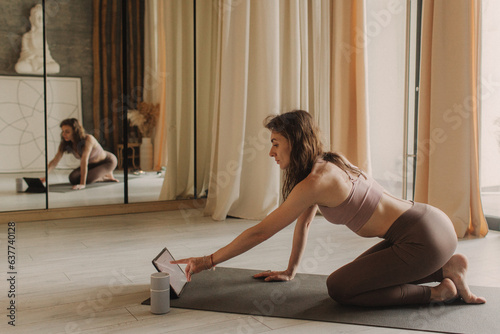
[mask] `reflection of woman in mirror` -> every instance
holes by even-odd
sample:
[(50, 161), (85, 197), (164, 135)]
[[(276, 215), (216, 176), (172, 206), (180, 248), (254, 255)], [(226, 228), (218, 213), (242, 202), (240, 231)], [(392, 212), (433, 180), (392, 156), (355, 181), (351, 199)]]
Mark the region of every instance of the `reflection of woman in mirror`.
[(113, 172), (117, 165), (117, 159), (115, 155), (104, 150), (97, 140), (91, 134), (86, 134), (84, 129), (77, 119), (72, 118), (63, 120), (60, 124), (61, 130), (61, 142), (55, 156), (50, 162), (48, 168), (48, 174), (55, 168), (61, 159), (64, 153), (71, 153), (81, 161), (80, 166), (70, 173), (69, 179), (75, 190), (83, 189), (88, 184), (107, 181), (114, 182), (119, 182), (113, 177)]
[(43, 11), (42, 6), (39, 4), (34, 6), (31, 10), (29, 19), (31, 24), (31, 30), (25, 33), (22, 38), (22, 45), (20, 57), (15, 66), (16, 73), (31, 74), (43, 74), (43, 50), (44, 44), (46, 49), (46, 73), (59, 73), (60, 67), (51, 56), (49, 50), (47, 42), (43, 40)]

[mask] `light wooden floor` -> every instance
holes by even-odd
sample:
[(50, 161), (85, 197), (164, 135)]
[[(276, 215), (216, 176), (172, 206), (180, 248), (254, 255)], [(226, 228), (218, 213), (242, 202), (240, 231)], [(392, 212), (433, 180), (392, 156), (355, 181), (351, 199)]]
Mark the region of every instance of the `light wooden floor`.
[[(118, 204), (124, 204), (124, 182), (118, 183), (107, 183), (105, 187), (101, 187), (95, 188), (89, 187), (81, 191), (57, 192), (49, 191), (49, 208), (62, 208), (67, 207)], [(16, 193), (16, 179), (24, 177), (43, 177), (45, 174), (32, 172), (34, 173), (0, 173), (0, 211), (15, 211), (41, 209), (46, 209), (46, 194), (24, 193)], [(158, 201), (164, 179), (155, 172), (148, 172), (141, 175), (129, 174), (128, 190), (129, 198), (129, 203), (134, 203), (152, 201)], [(49, 177), (49, 184), (69, 183), (68, 176), (71, 170), (54, 170)], [(123, 180), (123, 171), (117, 170), (114, 175)]]
[[(415, 333), (410, 331), (362, 326), (273, 318), (259, 318), (243, 315), (173, 309), (166, 315), (152, 315), (147, 307), (139, 304), (149, 296), (149, 275), (155, 271), (150, 261), (164, 246), (168, 247), (176, 258), (209, 254), (230, 241), (246, 228), (253, 225), (255, 221), (232, 219), (217, 222), (195, 210), (91, 218), (59, 220), (31, 223), (17, 223), (16, 228), (16, 328), (8, 327), (6, 314), (8, 282), (2, 278), (0, 286), (0, 333), (239, 333), (370, 333)], [(300, 272), (327, 274), (355, 257), (378, 240), (360, 238), (344, 227), (332, 225), (319, 216), (311, 228), (308, 245)], [(493, 231), (485, 239), (460, 241), (459, 250), (470, 258), (469, 284), (500, 287), (500, 233)], [(226, 262), (222, 266), (257, 269), (281, 269), (287, 265), (293, 230), (293, 225), (244, 255)], [(0, 266), (7, 277), (7, 225), (0, 225), (1, 247)]]

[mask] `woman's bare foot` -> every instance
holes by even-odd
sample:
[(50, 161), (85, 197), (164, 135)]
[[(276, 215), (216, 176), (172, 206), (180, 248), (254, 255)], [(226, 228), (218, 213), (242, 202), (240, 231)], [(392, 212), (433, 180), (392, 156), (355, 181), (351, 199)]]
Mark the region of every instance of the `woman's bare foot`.
[(458, 292), (456, 287), (452, 280), (446, 277), (438, 286), (431, 288), (431, 302), (444, 302), (452, 300), (458, 297)]
[(94, 182), (119, 182), (119, 180), (115, 178), (114, 177), (112, 173), (111, 174), (107, 174), (95, 180)]
[(443, 267), (443, 277), (448, 278), (453, 282), (459, 294), (463, 300), (467, 303), (481, 304), (486, 302), (485, 298), (475, 296), (470, 290), (466, 282), (466, 274), (468, 266), (468, 262), (466, 257), (461, 254), (454, 254), (450, 259)]
[(104, 175), (102, 179), (103, 179), (102, 182), (119, 182), (119, 180), (115, 178), (114, 177), (112, 173)]

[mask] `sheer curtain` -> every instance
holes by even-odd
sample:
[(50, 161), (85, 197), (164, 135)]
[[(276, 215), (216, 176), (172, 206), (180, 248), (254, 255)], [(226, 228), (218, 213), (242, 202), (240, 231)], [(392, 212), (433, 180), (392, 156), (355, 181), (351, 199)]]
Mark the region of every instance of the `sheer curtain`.
[[(213, 0), (209, 1), (196, 1), (197, 95), (197, 195), (208, 195), (205, 213), (216, 219), (225, 219), (227, 215), (255, 219), (261, 219), (277, 206), (280, 200), (280, 170), (268, 155), (270, 133), (262, 126), (265, 117), (295, 109), (305, 109), (311, 113), (320, 126), (327, 149), (337, 150), (365, 170), (369, 170), (366, 101), (364, 21), (364, 1), (358, 0), (352, 2), (323, 0)], [(146, 54), (145, 99), (161, 105), (161, 115), (154, 140), (155, 168), (167, 165), (167, 173), (160, 199), (173, 199), (190, 193), (193, 189), (192, 134), (193, 86), (192, 49), (193, 41), (192, 2), (179, 0), (167, 1), (148, 0), (146, 4), (146, 29), (157, 32), (156, 37), (147, 39)]]
[(219, 18), (219, 4), (211, 0), (196, 1), (196, 43), (197, 55), (196, 60), (196, 79), (197, 84), (196, 109), (196, 121), (197, 125), (196, 132), (196, 158), (197, 196), (202, 197), (207, 195), (208, 188), (210, 180), (210, 166), (212, 147), (212, 134), (214, 131), (214, 111), (216, 108), (219, 97), (219, 88), (217, 83), (219, 76), (217, 71), (218, 57), (220, 53), (219, 44), (220, 33)]
[(331, 43), (332, 53), (331, 74), (330, 139), (332, 150), (342, 153), (354, 164), (370, 174), (371, 168), (369, 149), (369, 140), (367, 102), (366, 61), (366, 42), (364, 0), (355, 0), (351, 1), (333, 1), (331, 19)]
[(169, 200), (186, 197), (193, 194), (194, 182), (194, 147), (193, 143), (194, 133), (194, 91), (193, 84), (194, 72), (193, 5), (193, 1), (175, 0), (166, 1), (156, 0), (147, 0), (145, 14), (146, 29), (144, 101), (160, 104), (160, 114), (154, 138), (154, 169), (158, 170), (163, 166), (167, 166), (164, 182), (159, 196), (159, 200)]
[(279, 110), (280, 101), (279, 86), (279, 55), (276, 46), (279, 42), (279, 1), (238, 1), (232, 8), (224, 8), (225, 2), (220, 2), (218, 23), (219, 27), (218, 52), (215, 75), (217, 88), (213, 111), (214, 115), (210, 177), (207, 203), (205, 211), (215, 219), (224, 219), (229, 215), (246, 218), (262, 218), (271, 210), (277, 206), (279, 198), (279, 177), (278, 170), (266, 153), (268, 136), (263, 130), (262, 121), (268, 115)]
[[(204, 98), (205, 106), (198, 105), (199, 110), (211, 110), (213, 120), (211, 129), (205, 136), (211, 140), (211, 166), (204, 180), (209, 180), (207, 205), (205, 211), (215, 219), (224, 219), (227, 215), (255, 219), (261, 219), (279, 204), (279, 169), (268, 156), (270, 134), (263, 126), (263, 119), (270, 114), (275, 114), (298, 108), (308, 110), (318, 122), (323, 133), (325, 144), (342, 153), (354, 163), (369, 170), (367, 123), (365, 95), (365, 47), (362, 39), (364, 8), (362, 0), (352, 2), (321, 0), (310, 1), (292, 0), (266, 0), (226, 1), (221, 0), (213, 2), (217, 15), (207, 15), (217, 27), (208, 29), (217, 42), (198, 52), (214, 58), (213, 71), (207, 74), (210, 78), (200, 78), (200, 82), (213, 82), (215, 99)], [(347, 44), (352, 52), (348, 59), (343, 52)]]
[(477, 237), (487, 235), (488, 229), (481, 205), (479, 182), (478, 153), (478, 135), (479, 105), (477, 88), (478, 84), (478, 63), (479, 9), (480, 0), (444, 1), (424, 1), (423, 14), (421, 77), (416, 187), (415, 200), (428, 203), (442, 209), (452, 220), (458, 237)]

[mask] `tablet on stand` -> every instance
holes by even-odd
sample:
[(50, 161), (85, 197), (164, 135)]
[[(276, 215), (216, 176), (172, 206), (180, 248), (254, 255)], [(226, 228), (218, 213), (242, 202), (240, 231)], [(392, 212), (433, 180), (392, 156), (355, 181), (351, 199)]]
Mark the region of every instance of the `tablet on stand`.
[[(184, 288), (187, 284), (187, 279), (185, 274), (181, 267), (177, 264), (171, 264), (170, 261), (176, 261), (173, 257), (166, 247), (151, 261), (158, 272), (164, 272), (169, 273), (170, 277), (170, 298), (173, 299), (179, 298)], [(149, 298), (141, 303), (144, 305), (150, 305), (150, 300)]]

